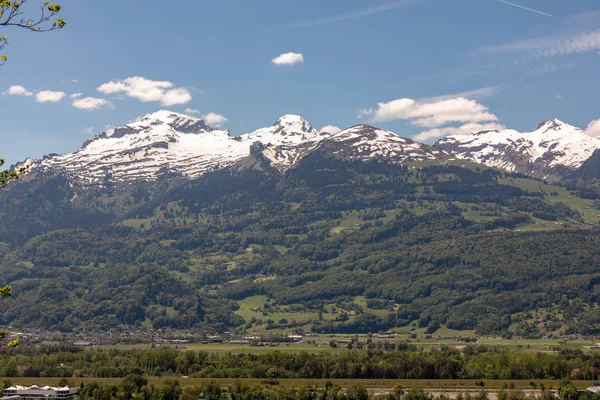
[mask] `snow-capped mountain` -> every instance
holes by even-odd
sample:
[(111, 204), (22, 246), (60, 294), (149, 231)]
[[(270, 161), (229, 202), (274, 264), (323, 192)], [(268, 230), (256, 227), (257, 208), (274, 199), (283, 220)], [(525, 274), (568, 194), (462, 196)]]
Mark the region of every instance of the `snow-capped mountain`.
[(247, 154), (247, 146), (244, 142), (233, 140), (227, 131), (211, 129), (200, 119), (166, 111), (159, 111), (140, 120), (115, 129), (111, 132), (100, 134), (84, 143), (81, 149), (69, 154), (49, 156), (39, 161), (28, 160), (25, 164), (31, 164), (30, 170), (43, 169), (58, 169), (84, 182), (91, 183), (103, 180), (107, 178), (119, 181), (152, 179), (164, 172), (174, 172), (190, 177), (198, 176), (208, 171), (231, 165)]
[(371, 159), (384, 159), (390, 162), (396, 163), (421, 161), (446, 158), (447, 154), (440, 150), (424, 144), (418, 143), (406, 138), (403, 138), (390, 131), (384, 131), (368, 125), (356, 125), (332, 135), (323, 145), (331, 150), (334, 155), (348, 159), (362, 160)]
[(545, 179), (558, 179), (581, 167), (583, 163), (591, 157), (595, 150), (600, 149), (600, 139), (589, 136), (582, 130), (556, 119), (552, 119), (541, 123), (535, 131), (522, 133), (515, 130), (491, 131), (486, 131), (464, 135), (449, 136), (437, 142), (435, 146), (450, 153), (460, 159), (466, 159), (492, 167), (525, 174)]
[(328, 138), (330, 134), (320, 132), (314, 129), (306, 120), (299, 116), (293, 115), (285, 115), (271, 126), (259, 129), (249, 134), (241, 136), (243, 142), (249, 145), (257, 142), (264, 145), (262, 152), (270, 161), (273, 166), (279, 170), (283, 171), (296, 164), (301, 158), (315, 149), (321, 143)]
[(159, 111), (144, 117), (140, 120), (98, 135), (84, 143), (81, 149), (69, 154), (47, 156), (40, 160), (27, 160), (24, 164), (30, 165), (30, 171), (43, 170), (61, 171), (83, 183), (97, 183), (108, 179), (114, 181), (151, 180), (168, 173), (190, 178), (195, 178), (207, 172), (229, 167), (250, 155), (252, 144), (261, 144), (253, 147), (254, 151), (258, 148), (273, 167), (282, 172), (296, 165), (304, 156), (321, 147), (337, 156), (353, 159), (386, 159), (392, 162), (420, 161), (443, 156), (443, 151), (402, 138), (391, 132), (383, 131), (367, 125), (359, 125), (334, 134), (316, 131), (304, 118), (293, 115), (284, 115), (271, 126), (259, 129), (251, 133), (235, 137), (230, 135), (228, 131), (210, 128), (203, 120), (170, 111)]

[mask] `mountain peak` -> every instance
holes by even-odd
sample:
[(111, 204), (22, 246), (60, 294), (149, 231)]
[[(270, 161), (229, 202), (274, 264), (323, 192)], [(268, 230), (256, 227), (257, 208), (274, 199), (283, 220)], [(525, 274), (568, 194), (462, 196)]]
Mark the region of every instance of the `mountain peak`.
[(402, 163), (429, 160), (446, 157), (445, 153), (430, 146), (412, 141), (414, 140), (401, 137), (392, 132), (379, 129), (370, 125), (358, 124), (332, 135), (329, 139), (324, 142), (326, 147), (330, 148), (335, 155), (355, 160), (384, 159), (392, 163)]
[(365, 124), (356, 124), (344, 130), (350, 130), (360, 132), (365, 132), (377, 130), (379, 129), (371, 125)]
[(276, 123), (276, 124), (280, 124), (285, 125), (283, 124), (304, 123), (308, 123), (305, 119), (298, 115), (292, 114), (286, 114), (282, 116), (281, 116)]
[(552, 118), (552, 119), (547, 120), (540, 123), (536, 129), (537, 130), (542, 130), (547, 131), (553, 129), (553, 130), (557, 130), (564, 126), (570, 126), (570, 125), (556, 118)]
[(158, 120), (169, 121), (180, 118), (184, 118), (194, 120), (199, 120), (199, 118), (168, 110), (159, 110), (152, 113), (148, 114), (141, 118), (141, 120)]
[(321, 134), (313, 128), (309, 122), (303, 118), (297, 115), (287, 114), (279, 118), (272, 126), (259, 129), (249, 134), (243, 135), (244, 139), (254, 142), (260, 142), (266, 145), (296, 145), (321, 139)]
[(273, 125), (274, 130), (273, 134), (282, 134), (285, 136), (289, 135), (294, 136), (307, 136), (312, 137), (316, 132), (309, 122), (300, 116), (291, 114), (286, 114), (279, 118)]
[(133, 133), (137, 133), (145, 130), (152, 129), (157, 126), (164, 125), (168, 126), (178, 132), (196, 134), (214, 130), (206, 124), (204, 120), (191, 116), (167, 110), (160, 110), (155, 112), (148, 114), (129, 123), (122, 127), (115, 129), (108, 137), (121, 137), (126, 134)]

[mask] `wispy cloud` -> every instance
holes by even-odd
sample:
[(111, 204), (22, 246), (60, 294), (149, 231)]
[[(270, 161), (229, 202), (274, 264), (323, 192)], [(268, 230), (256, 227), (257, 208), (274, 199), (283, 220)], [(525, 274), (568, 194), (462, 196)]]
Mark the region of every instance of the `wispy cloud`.
[(443, 95), (439, 96), (422, 98), (420, 101), (426, 103), (438, 102), (455, 98), (482, 99), (487, 98), (493, 96), (499, 92), (503, 87), (499, 85), (494, 86), (490, 86), (454, 94)]
[(292, 25), (293, 28), (302, 28), (334, 23), (345, 21), (379, 13), (407, 6), (425, 1), (426, 0), (400, 0), (398, 1), (390, 2), (367, 8), (339, 14), (331, 17), (300, 22)]
[(600, 16), (600, 9), (595, 9), (597, 10), (592, 10), (586, 11), (568, 16), (567, 20), (569, 21), (567, 22), (580, 23), (586, 20), (593, 20), (597, 21)]
[(594, 52), (600, 50), (600, 29), (575, 34), (545, 38), (536, 38), (516, 41), (504, 44), (484, 47), (475, 50), (472, 54), (487, 55), (498, 55), (514, 53), (519, 53), (531, 56), (540, 57), (548, 57), (576, 53)]
[(498, 2), (508, 5), (526, 10), (532, 12), (549, 17), (554, 18), (554, 16), (550, 14), (543, 12), (542, 11), (527, 7), (517, 4), (513, 3), (503, 0), (495, 0)]
[(373, 108), (364, 108), (366, 109), (361, 109), (357, 111), (357, 119), (359, 119), (368, 116), (372, 116), (374, 112)]
[(535, 65), (528, 70), (527, 73), (533, 75), (542, 74), (555, 73), (564, 70), (573, 68), (577, 65), (574, 63), (557, 64), (551, 63), (547, 63), (545, 64)]

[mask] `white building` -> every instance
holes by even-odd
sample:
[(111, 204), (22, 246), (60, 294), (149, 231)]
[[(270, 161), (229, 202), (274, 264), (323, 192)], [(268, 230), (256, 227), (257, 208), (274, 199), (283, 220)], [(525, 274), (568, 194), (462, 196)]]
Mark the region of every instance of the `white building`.
[(77, 397), (77, 388), (61, 387), (53, 387), (47, 386), (39, 387), (35, 385), (29, 387), (17, 385), (15, 386), (4, 389), (3, 396), (0, 400), (75, 400)]

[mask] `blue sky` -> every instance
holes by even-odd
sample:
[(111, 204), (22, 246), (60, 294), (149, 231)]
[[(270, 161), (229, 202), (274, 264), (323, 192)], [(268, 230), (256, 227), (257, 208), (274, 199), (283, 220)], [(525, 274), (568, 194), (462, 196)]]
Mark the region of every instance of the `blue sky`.
[[(104, 0), (100, 3), (87, 0), (64, 0), (62, 15), (69, 23), (64, 30), (40, 34), (0, 27), (0, 35), (10, 35), (10, 45), (4, 50), (10, 61), (0, 69), (1, 155), (10, 163), (47, 154), (75, 151), (91, 135), (162, 108), (182, 112), (189, 109), (238, 135), (272, 124), (280, 115), (290, 113), (302, 115), (317, 129), (329, 124), (343, 128), (363, 121), (429, 143), (446, 134), (458, 134), (480, 128), (507, 127), (525, 131), (534, 129), (540, 121), (556, 117), (584, 129), (600, 116), (600, 5), (597, 0), (389, 0), (302, 0), (227, 0), (215, 1), (181, 0), (177, 2)], [(274, 64), (278, 56), (291, 53), (279, 59), (294, 65)], [(37, 8), (36, 0), (29, 0), (32, 14)], [(592, 125), (589, 134), (600, 134)]]

